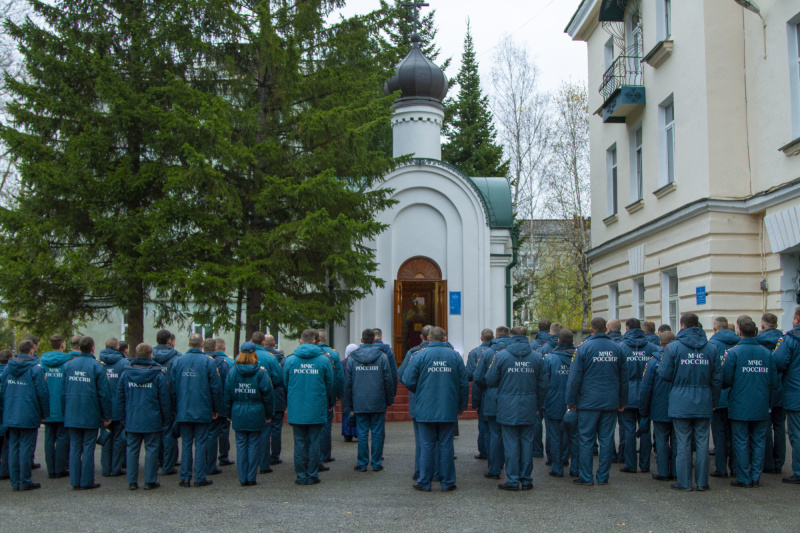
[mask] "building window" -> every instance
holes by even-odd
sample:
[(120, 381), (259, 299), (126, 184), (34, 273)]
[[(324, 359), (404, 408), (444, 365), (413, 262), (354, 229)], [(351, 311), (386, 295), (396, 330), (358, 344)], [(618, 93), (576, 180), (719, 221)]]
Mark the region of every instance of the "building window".
[(617, 200), (618, 196), (618, 164), (616, 143), (612, 147), (607, 150), (607, 161), (608, 183), (607, 191), (608, 195), (608, 216), (612, 216), (618, 213), (618, 204)]
[(665, 40), (670, 38), (672, 29), (671, 0), (663, 0), (664, 16), (662, 22), (662, 27), (664, 32)]
[(675, 181), (675, 114), (674, 101), (672, 96), (671, 96), (659, 106), (660, 140), (661, 149), (659, 154), (660, 168), (659, 186), (665, 186)]
[(619, 289), (618, 284), (609, 285), (609, 319), (619, 319), (620, 304), (619, 293)]
[(631, 136), (631, 203), (636, 202), (643, 199), (643, 131), (640, 124), (633, 132)]
[(615, 59), (614, 44), (613, 36), (605, 43), (604, 48), (604, 56), (605, 70), (607, 71), (611, 68)]
[(792, 19), (788, 25), (789, 58), (790, 60), (790, 90), (792, 98), (791, 104), (792, 112), (792, 128), (793, 138), (800, 138), (800, 13)]
[(643, 278), (637, 278), (633, 280), (633, 292), (635, 305), (634, 310), (636, 313), (636, 317), (640, 320), (645, 320), (645, 287)]
[(679, 309), (678, 280), (677, 269), (662, 272), (662, 321), (670, 326), (673, 331), (677, 331), (680, 310)]
[(214, 334), (213, 329), (209, 326), (202, 325), (198, 324), (193, 324), (191, 330), (192, 334), (200, 334), (204, 338), (212, 338)]

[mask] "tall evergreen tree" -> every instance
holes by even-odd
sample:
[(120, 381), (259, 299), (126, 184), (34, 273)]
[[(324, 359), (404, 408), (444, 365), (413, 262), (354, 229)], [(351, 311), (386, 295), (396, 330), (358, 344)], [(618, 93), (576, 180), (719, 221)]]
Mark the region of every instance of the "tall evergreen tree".
[[(406, 56), (412, 47), (411, 37), (414, 32), (410, 11), (411, 7), (402, 4), (408, 4), (408, 0), (395, 0), (391, 4), (386, 0), (380, 0), (380, 12), (385, 14), (386, 20), (382, 22), (381, 43), (385, 49), (395, 49), (399, 59)], [(419, 18), (419, 27), (418, 32), (422, 38), (421, 51), (431, 61), (436, 62), (441, 50), (434, 42), (438, 31), (435, 21), (436, 10), (432, 9)], [(444, 71), (449, 67), (451, 59), (447, 57), (439, 67)]]
[(468, 21), (461, 68), (455, 80), (459, 88), (457, 96), (448, 98), (445, 102), (445, 118), (444, 131), (447, 141), (442, 147), (442, 160), (457, 166), (469, 176), (479, 177), (506, 176), (508, 172), (508, 161), (503, 159), (503, 148), (496, 143), (496, 132), (487, 96), (483, 94), (480, 83), (480, 77), (470, 27)]
[(216, 255), (220, 243), (232, 238), (230, 221), (237, 209), (221, 167), (229, 164), (231, 131), (227, 102), (199, 89), (191, 79), (202, 59), (208, 36), (202, 35), (215, 3), (180, 0), (62, 0), (55, 3), (29, 0), (35, 16), (19, 24), (7, 22), (6, 31), (16, 40), (27, 71), (19, 80), (6, 75), (5, 84), (12, 97), (7, 109), (14, 121), (3, 126), (0, 134), (18, 162), (22, 186), (14, 209), (0, 209), (0, 294), (10, 314), (29, 322), (33, 331), (69, 331), (73, 323), (97, 319), (121, 309), (127, 316), (129, 342), (142, 342), (146, 308), (156, 313), (147, 319), (165, 323), (184, 316), (178, 304), (197, 263)]

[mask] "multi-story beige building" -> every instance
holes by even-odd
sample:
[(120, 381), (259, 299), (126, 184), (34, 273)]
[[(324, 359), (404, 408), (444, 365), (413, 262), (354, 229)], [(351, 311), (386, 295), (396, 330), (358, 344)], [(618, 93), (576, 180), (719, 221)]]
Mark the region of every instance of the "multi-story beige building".
[(792, 311), (800, 299), (800, 2), (779, 0), (583, 0), (565, 31), (575, 40), (588, 43), (589, 111), (597, 110), (590, 127), (591, 157), (593, 314), (609, 318), (645, 318), (674, 326), (683, 312), (697, 312), (708, 331), (715, 316), (759, 315), (766, 311), (778, 314), (782, 330), (790, 328)]

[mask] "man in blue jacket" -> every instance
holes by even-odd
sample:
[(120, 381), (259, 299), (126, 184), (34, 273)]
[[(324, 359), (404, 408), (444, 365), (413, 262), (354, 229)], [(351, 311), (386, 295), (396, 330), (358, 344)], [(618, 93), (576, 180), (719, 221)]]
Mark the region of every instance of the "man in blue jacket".
[(70, 482), (74, 490), (86, 490), (98, 488), (100, 484), (94, 482), (95, 464), (94, 453), (100, 427), (108, 427), (111, 422), (112, 412), (111, 396), (105, 367), (94, 358), (95, 343), (91, 337), (81, 337), (79, 345), (81, 354), (65, 364), (65, 381), (62, 393), (62, 404), (64, 408), (64, 425), (69, 429), (70, 437), (69, 470)]
[[(663, 350), (656, 350), (646, 365), (641, 384), (639, 404), (639, 409), (641, 417), (652, 422), (657, 456), (657, 472), (652, 475), (653, 479), (660, 481), (671, 481), (676, 480), (676, 466), (677, 448), (675, 444), (675, 434), (671, 418), (669, 416), (669, 396), (671, 384), (663, 380), (658, 374), (658, 368), (663, 355)], [(675, 340), (675, 336), (670, 331), (661, 334), (662, 349)], [(645, 423), (639, 431), (645, 430), (649, 431)]]
[[(393, 403), (394, 393), (394, 384), (389, 363), (384, 352), (374, 344), (374, 330), (366, 329), (362, 332), (361, 346), (351, 353), (345, 376), (345, 386), (343, 408), (348, 410), (356, 417), (358, 436), (358, 453), (356, 471), (366, 472), (370, 457), (373, 471), (380, 471), (384, 469), (381, 463), (383, 451), (385, 418), (386, 410)], [(368, 444), (370, 432), (372, 436), (372, 450), (371, 457)]]
[[(786, 416), (782, 402), (783, 393), (781, 380), (778, 378), (776, 388), (770, 400), (770, 421), (766, 433), (766, 440), (764, 466), (763, 473), (780, 474), (785, 463), (786, 443)], [(778, 320), (777, 316), (771, 313), (765, 313), (761, 319), (761, 332), (756, 337), (757, 342), (772, 353), (783, 334), (781, 330), (777, 328)]]
[(23, 491), (38, 489), (41, 485), (32, 481), (31, 470), (33, 451), (39, 426), (49, 415), (50, 400), (43, 370), (32, 357), (33, 343), (27, 340), (19, 343), (19, 354), (8, 362), (0, 386), (0, 404), (2, 408), (2, 425), (7, 431), (9, 442), (9, 468), (12, 490)]
[(773, 357), (776, 365), (777, 371), (781, 374), (783, 390), (782, 403), (786, 414), (789, 437), (792, 448), (792, 475), (782, 478), (783, 483), (800, 484), (800, 307), (796, 307), (792, 319), (793, 328), (784, 334), (773, 353)]
[[(102, 477), (114, 477), (124, 475), (123, 468), (125, 463), (126, 445), (124, 435), (124, 413), (112, 413), (112, 420), (108, 428), (111, 434), (106, 444), (102, 447), (101, 458)], [(119, 349), (119, 340), (113, 337), (106, 340), (105, 347), (99, 354), (100, 363), (105, 366), (108, 379), (112, 405), (116, 404), (117, 387), (122, 370), (130, 363)]]
[(644, 473), (649, 472), (652, 444), (649, 430), (642, 434), (637, 447), (637, 430), (644, 425), (639, 409), (640, 386), (647, 363), (658, 349), (648, 342), (643, 331), (640, 327), (640, 320), (631, 317), (626, 323), (626, 332), (621, 343), (626, 352), (628, 388), (628, 396), (622, 416), (625, 439), (624, 448), (625, 466), (619, 471), (629, 473), (637, 473), (637, 448), (639, 452), (638, 468)]
[[(494, 360), (495, 355), (504, 349), (510, 340), (510, 329), (506, 326), (500, 326), (496, 328), (495, 338), (490, 345), (482, 354), (474, 375), (474, 381), (481, 389), (481, 410), (487, 421), (490, 435), (487, 471), (483, 475), (489, 479), (500, 479), (500, 473), (504, 460), (504, 453), (501, 427), (497, 421), (498, 404), (497, 395), (497, 387), (487, 387), (485, 376)], [(533, 456), (537, 456), (536, 449)], [(537, 454), (541, 457), (542, 451)]]
[(57, 334), (50, 337), (52, 350), (41, 355), (40, 362), (44, 371), (50, 399), (50, 408), (49, 415), (45, 420), (45, 461), (50, 479), (67, 477), (67, 465), (69, 449), (69, 434), (64, 425), (64, 416), (61, 398), (65, 378), (64, 371), (64, 365), (74, 357), (66, 351), (66, 339), (61, 335)]
[(538, 323), (538, 331), (535, 336), (533, 341), (531, 343), (531, 348), (536, 351), (537, 351), (549, 340), (550, 336), (549, 330), (551, 325), (551, 322), (547, 320), (543, 320)]
[(207, 479), (207, 445), (212, 421), (217, 419), (223, 409), (221, 380), (216, 365), (203, 351), (203, 337), (197, 333), (189, 336), (189, 350), (175, 361), (169, 374), (170, 390), (173, 409), (180, 427), (182, 446), (180, 476), (180, 487), (191, 487), (193, 460), (193, 443), (196, 454), (194, 462), (194, 487), (201, 487), (210, 485), (214, 482)]
[[(235, 463), (229, 459), (230, 445), (230, 434), (231, 420), (227, 416), (223, 421), (218, 439), (219, 455), (219, 466), (225, 466), (232, 465)], [(226, 348), (225, 340), (221, 338), (215, 338), (215, 354), (224, 360), (228, 365), (229, 369), (233, 367), (235, 363), (233, 358), (227, 356), (225, 352)], [(225, 382), (223, 380), (223, 387)]]
[(382, 335), (382, 330), (379, 328), (373, 328), (373, 332), (375, 333), (375, 341), (374, 343), (386, 356), (390, 366), (394, 389), (393, 395), (396, 395), (398, 376), (396, 357), (390, 345), (383, 342)]
[(660, 339), (659, 335), (655, 333), (655, 326), (654, 322), (650, 321), (642, 321), (642, 329), (644, 333), (647, 340), (657, 348), (661, 348)]
[[(279, 389), (273, 389), (274, 399), (274, 415), (269, 422), (271, 443), (270, 446), (270, 465), (275, 465), (283, 463), (280, 457), (281, 449), (282, 429), (284, 421), (286, 408), (286, 389), (282, 385)], [(276, 348), (276, 342), (273, 335), (267, 334), (264, 338), (262, 345), (266, 351), (274, 357), (278, 363), (281, 370), (281, 384), (283, 381), (283, 370), (285, 358), (284, 354)]]
[(777, 375), (775, 365), (770, 352), (756, 341), (756, 326), (750, 317), (742, 316), (737, 320), (740, 342), (725, 353), (722, 363), (723, 377), (723, 387), (730, 387), (729, 400), (729, 416), (731, 420), (733, 444), (737, 479), (731, 482), (732, 486), (744, 488), (759, 487), (764, 460), (764, 450), (768, 425), (770, 401), (777, 384)]
[[(230, 413), (224, 413), (211, 422), (206, 450), (207, 470), (207, 475), (216, 475), (222, 472), (217, 466), (217, 460), (218, 442), (228, 417)], [(203, 350), (206, 356), (209, 357), (216, 367), (220, 380), (221, 386), (224, 386), (229, 367), (227, 360), (216, 353), (216, 341), (212, 338), (208, 338), (203, 341)]]
[[(157, 332), (156, 337), (157, 344), (153, 348), (153, 360), (162, 367), (166, 379), (169, 387), (170, 381), (170, 372), (173, 365), (181, 355), (172, 345), (172, 333), (166, 329), (162, 329)], [(176, 466), (178, 457), (178, 441), (176, 436), (173, 432), (172, 426), (165, 428), (163, 433), (161, 450), (162, 456), (162, 476), (175, 475), (177, 472)], [(173, 410), (172, 418), (174, 421), (175, 413)]]
[[(728, 399), (729, 389), (722, 389), (719, 401), (712, 414), (712, 435), (714, 443), (715, 465), (715, 470), (709, 474), (711, 477), (728, 478), (728, 467), (733, 471), (732, 435), (728, 413)], [(723, 357), (726, 351), (739, 343), (739, 337), (735, 332), (730, 330), (728, 320), (724, 317), (715, 317), (713, 325), (714, 334), (709, 340), (717, 349), (718, 357)]]
[[(544, 412), (540, 411), (534, 424), (534, 457), (543, 457), (543, 450), (547, 457), (546, 465), (550, 466), (553, 462), (552, 452), (549, 439), (543, 440)], [(564, 327), (561, 323), (555, 322), (550, 325), (549, 332), (550, 336), (547, 342), (542, 345), (537, 351), (543, 358), (554, 350), (558, 343), (558, 336)]]
[[(403, 384), (407, 386), (405, 378), (408, 367), (412, 364), (415, 356), (429, 345), (428, 336), (433, 326), (425, 325), (420, 332), (422, 342), (408, 351), (398, 371), (399, 379)], [(419, 478), (420, 468), (420, 454), (421, 450), (420, 437), (420, 429), (416, 419), (415, 407), (416, 405), (416, 396), (413, 391), (409, 391), (409, 416), (412, 417), (415, 442), (415, 460), (414, 473), (412, 478), (415, 482)], [(438, 477), (435, 472), (434, 478)]]
[(561, 323), (553, 322), (550, 327), (548, 340), (536, 351), (543, 357), (554, 350), (558, 344), (558, 336), (560, 332), (565, 328)]
[(286, 359), (283, 372), (287, 396), (288, 422), (292, 425), (294, 438), (294, 464), (296, 475), (296, 485), (312, 485), (320, 483), (319, 472), (319, 461), (322, 430), (329, 412), (335, 404), (335, 395), (333, 369), (330, 360), (322, 349), (316, 345), (319, 333), (314, 329), (306, 329), (301, 334), (299, 347)]
[[(286, 409), (285, 402), (285, 388), (283, 371), (275, 354), (264, 346), (268, 337), (261, 331), (255, 331), (251, 336), (251, 342), (255, 345), (256, 353), (260, 367), (265, 369), (269, 375), (273, 390), (275, 406), (275, 412), (273, 422), (279, 418), (282, 425), (283, 415)], [(277, 451), (271, 448), (275, 443), (274, 425), (270, 423), (263, 431), (259, 441), (259, 470), (262, 475), (273, 472), (270, 466), (279, 455), (280, 451), (279, 440)], [(282, 428), (277, 427), (279, 436)]]
[[(334, 378), (335, 399), (338, 400), (342, 398), (344, 394), (344, 374), (339, 354), (328, 345), (328, 332), (324, 329), (318, 329), (318, 346), (323, 349), (326, 355), (330, 360), (332, 366)], [(332, 436), (331, 436), (334, 411), (330, 410), (325, 424), (323, 428), (322, 439), (321, 444), (320, 471), (327, 471), (331, 468), (323, 464), (336, 461), (331, 455), (332, 449)]]
[(489, 435), (488, 422), (485, 416), (481, 415), (480, 404), (480, 389), (477, 385), (473, 383), (474, 375), (476, 369), (482, 353), (490, 346), (491, 342), (494, 338), (494, 334), (492, 330), (487, 328), (481, 331), (481, 344), (469, 352), (466, 366), (469, 382), (473, 384), (472, 389), (472, 406), (478, 413), (478, 436), (477, 440), (478, 448), (478, 452), (474, 457), (477, 459), (487, 459), (488, 455), (488, 439)]
[(445, 344), (446, 332), (440, 327), (432, 327), (428, 336), (429, 344), (413, 361), (407, 370), (408, 376), (404, 376), (408, 389), (416, 394), (415, 412), (420, 431), (420, 472), (417, 483), (412, 486), (417, 490), (430, 492), (434, 469), (434, 448), (438, 444), (438, 463), (442, 491), (447, 492), (456, 490), (456, 479), (453, 442), (456, 422), (467, 406), (469, 389), (465, 365), (460, 355)]
[(591, 334), (575, 352), (568, 377), (566, 401), (570, 410), (578, 410), (578, 428), (580, 443), (580, 462), (579, 471), (580, 477), (572, 482), (581, 485), (593, 485), (595, 477), (593, 473), (593, 447), (595, 440), (599, 440), (599, 462), (596, 477), (597, 483), (603, 485), (608, 483), (613, 451), (614, 430), (617, 420), (617, 413), (623, 411), (628, 394), (628, 383), (625, 350), (606, 335), (606, 320), (597, 316), (590, 323)]
[(172, 407), (166, 378), (159, 365), (152, 360), (153, 351), (151, 345), (142, 342), (135, 349), (136, 357), (123, 371), (119, 379), (114, 410), (116, 414), (124, 420), (127, 437), (127, 479), (130, 491), (138, 489), (138, 471), (141, 446), (144, 441), (145, 453), (145, 490), (152, 490), (161, 487), (157, 480), (158, 464), (158, 451), (163, 430), (171, 424)]
[(572, 358), (576, 350), (573, 343), (574, 339), (572, 331), (563, 328), (559, 333), (556, 349), (545, 358), (545, 369), (548, 374), (548, 390), (543, 408), (546, 425), (546, 433), (552, 457), (552, 467), (549, 475), (556, 477), (563, 477), (563, 468), (566, 464), (570, 464), (570, 475), (578, 478), (579, 445), (577, 432), (567, 432), (561, 430), (561, 422), (567, 409), (566, 402), (567, 383), (569, 375)]
[(699, 492), (708, 490), (709, 457), (708, 448), (709, 426), (713, 410), (719, 400), (722, 381), (722, 371), (716, 347), (708, 341), (695, 313), (685, 313), (680, 320), (681, 328), (674, 342), (665, 347), (658, 372), (662, 379), (672, 384), (669, 399), (669, 414), (675, 427), (677, 446), (677, 458), (676, 462), (678, 482), (670, 487), (675, 490), (692, 491), (692, 441), (696, 450), (694, 478)]
[(530, 490), (533, 486), (532, 474), (533, 462), (533, 432), (534, 424), (545, 402), (548, 386), (548, 374), (544, 367), (544, 362), (540, 354), (532, 350), (523, 326), (518, 326), (511, 329), (511, 337), (505, 349), (498, 353), (485, 378), (488, 386), (498, 388), (498, 409), (497, 420), (502, 426), (507, 481), (497, 486), (502, 490)]
[[(8, 455), (8, 439), (6, 434), (6, 430), (3, 426), (2, 421), (2, 401), (0, 401), (0, 480), (9, 480), (10, 478)], [(0, 350), (0, 383), (7, 368), (8, 361), (12, 359), (14, 354), (11, 350), (7, 349), (3, 350)]]

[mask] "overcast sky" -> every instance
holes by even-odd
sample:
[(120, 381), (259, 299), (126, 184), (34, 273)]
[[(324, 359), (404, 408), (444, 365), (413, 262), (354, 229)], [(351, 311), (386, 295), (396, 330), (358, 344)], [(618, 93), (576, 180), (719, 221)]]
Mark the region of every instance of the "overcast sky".
[[(440, 59), (452, 57), (451, 65), (446, 73), (450, 78), (454, 77), (459, 69), (467, 18), (470, 22), (483, 85), (488, 90), (489, 78), (495, 48), (505, 34), (510, 34), (516, 43), (525, 43), (533, 54), (539, 67), (541, 89), (552, 91), (563, 81), (585, 81), (587, 77), (586, 45), (582, 42), (573, 42), (564, 30), (581, 0), (426, 0), (430, 7), (421, 9), (423, 14), (432, 9), (436, 10), (435, 19), (439, 29), (436, 40), (441, 50)], [(379, 7), (379, 0), (347, 0), (347, 7), (341, 12), (346, 15), (369, 12)]]

